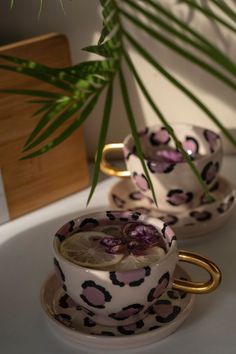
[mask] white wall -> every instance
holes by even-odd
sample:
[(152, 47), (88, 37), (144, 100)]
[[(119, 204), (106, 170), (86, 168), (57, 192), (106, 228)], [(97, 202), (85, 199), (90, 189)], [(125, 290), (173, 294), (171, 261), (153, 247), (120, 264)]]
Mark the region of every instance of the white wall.
[[(74, 63), (92, 58), (80, 49), (91, 44), (95, 44), (98, 38), (101, 27), (99, 0), (64, 0), (66, 15), (62, 13), (58, 0), (50, 0), (44, 1), (44, 6), (41, 18), (37, 19), (38, 0), (15, 0), (15, 6), (13, 11), (9, 11), (9, 0), (0, 1), (0, 45), (49, 32), (59, 32), (67, 34), (70, 42), (72, 55)], [(227, 127), (236, 127), (235, 113), (236, 105), (235, 93), (218, 81), (191, 64), (186, 60), (176, 55), (160, 44), (156, 45), (143, 33), (129, 26), (135, 37), (139, 39), (167, 69), (197, 94)], [(210, 127), (216, 129), (203, 112), (152, 68), (131, 50), (132, 57), (154, 98), (167, 118), (171, 121), (185, 121)], [(213, 25), (208, 23), (200, 16), (194, 16), (193, 25), (204, 34), (213, 39), (221, 48), (235, 60), (235, 40), (227, 33), (221, 34)], [(112, 113), (112, 121), (109, 134), (108, 141), (120, 141), (129, 131), (118, 87), (115, 92), (115, 100)], [(133, 106), (139, 125), (156, 123), (157, 119), (154, 114), (134, 86), (133, 79), (127, 76), (127, 80), (132, 98)], [(101, 120), (102, 100), (84, 126), (85, 137), (89, 154), (93, 156), (96, 149), (97, 138)], [(176, 5), (176, 0), (161, 0), (166, 5), (172, 4), (173, 11), (186, 18), (188, 14), (184, 6)]]

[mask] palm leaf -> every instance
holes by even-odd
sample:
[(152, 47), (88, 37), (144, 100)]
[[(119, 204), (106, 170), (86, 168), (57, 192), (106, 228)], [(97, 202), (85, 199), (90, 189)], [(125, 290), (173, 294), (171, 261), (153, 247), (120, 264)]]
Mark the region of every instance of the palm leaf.
[(33, 148), (44, 141), (45, 140), (58, 129), (61, 125), (75, 114), (81, 107), (83, 103), (82, 101), (72, 104), (62, 113), (52, 122), (40, 136), (32, 142), (33, 138), (38, 135), (40, 131), (41, 131), (51, 118), (55, 117), (55, 110), (59, 111), (65, 107), (58, 108), (54, 108), (54, 111), (49, 112), (49, 115), (46, 114), (39, 123), (39, 124), (34, 131), (34, 135), (31, 140), (26, 146), (23, 151), (28, 151), (28, 150)]
[(39, 156), (47, 152), (61, 143), (67, 138), (75, 131), (77, 130), (86, 119), (92, 111), (96, 104), (98, 99), (98, 94), (92, 97), (92, 98), (81, 113), (77, 119), (56, 138), (38, 150), (37, 150), (32, 153), (27, 155), (20, 159), (23, 160)]
[(85, 79), (88, 75), (100, 75), (105, 77), (108, 76), (113, 75), (117, 70), (118, 65), (116, 60), (110, 59), (108, 60), (96, 60), (85, 62), (80, 63), (71, 67), (64, 68), (63, 70), (67, 73), (74, 77), (74, 80), (77, 80), (81, 78)]
[(105, 99), (103, 118), (101, 126), (99, 139), (98, 144), (98, 148), (96, 157), (92, 183), (89, 196), (87, 201), (87, 205), (88, 205), (92, 197), (97, 184), (100, 170), (100, 166), (102, 158), (102, 154), (106, 139), (109, 123), (111, 110), (113, 93), (113, 83), (111, 83), (108, 88), (107, 92), (106, 101)]
[(123, 74), (122, 69), (120, 69), (119, 74), (120, 85), (124, 104), (126, 110), (127, 116), (136, 148), (137, 155), (139, 158), (143, 168), (144, 173), (146, 177), (153, 196), (156, 206), (157, 202), (155, 192), (146, 166), (142, 149), (140, 142), (136, 125), (134, 116), (130, 102), (128, 91)]
[(83, 49), (89, 52), (94, 53), (107, 58), (114, 58), (112, 59), (118, 58), (120, 57), (121, 49), (121, 43), (111, 39), (112, 40), (107, 41), (101, 45), (89, 46)]
[[(32, 116), (34, 117), (46, 111), (51, 107), (53, 102), (51, 101), (46, 101), (45, 103), (41, 102), (40, 102), (42, 105), (42, 107), (41, 107), (37, 110), (35, 112)], [(36, 103), (35, 101), (34, 103)]]
[[(53, 68), (28, 60), (17, 57), (12, 57), (4, 54), (0, 54), (0, 59), (6, 60), (19, 66), (2, 67), (2, 69), (7, 69), (28, 75), (27, 70), (29, 71), (29, 76), (32, 76), (32, 70), (35, 74), (38, 73), (39, 77), (35, 77), (39, 79), (41, 78), (41, 73), (46, 76), (45, 80), (49, 83), (53, 83), (60, 88), (67, 90), (75, 90), (81, 86), (81, 81), (91, 80), (91, 73), (97, 74), (101, 74), (98, 69), (99, 69), (98, 61), (91, 62), (88, 66), (89, 62), (81, 63), (73, 67), (57, 68)], [(104, 68), (102, 74), (105, 75), (106, 71), (105, 72)], [(89, 86), (89, 81), (87, 86)]]
[(56, 87), (69, 92), (73, 92), (73, 88), (72, 85), (65, 82), (61, 80), (58, 80), (54, 75), (46, 73), (47, 72), (39, 70), (32, 68), (30, 68), (22, 66), (18, 66), (0, 65), (0, 69), (2, 69), (20, 74), (23, 74), (27, 76), (33, 77), (49, 84)]
[(103, 27), (98, 41), (98, 45), (104, 44), (102, 43), (104, 42), (106, 38), (109, 33), (109, 30), (107, 26), (103, 23)]
[(64, 97), (69, 97), (60, 94), (48, 91), (35, 90), (15, 89), (0, 89), (0, 93), (6, 93), (13, 94), (30, 96), (39, 97), (43, 97), (47, 98), (58, 99)]
[[(39, 134), (52, 118), (53, 118), (68, 105), (68, 101), (64, 101), (64, 102), (55, 103), (49, 107), (49, 108), (38, 123), (33, 131), (30, 135), (25, 144), (25, 147), (23, 151), (26, 151), (40, 143), (44, 140), (41, 136), (38, 139), (34, 140)], [(45, 139), (51, 134), (49, 132), (49, 135), (46, 135)], [(46, 134), (45, 133), (41, 135), (44, 135)], [(50, 130), (49, 127), (48, 130)]]

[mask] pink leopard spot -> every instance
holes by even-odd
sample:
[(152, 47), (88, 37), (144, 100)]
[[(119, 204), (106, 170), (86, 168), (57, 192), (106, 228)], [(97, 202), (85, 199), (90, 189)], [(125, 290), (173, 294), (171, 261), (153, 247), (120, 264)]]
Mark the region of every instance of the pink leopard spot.
[(147, 191), (149, 189), (149, 185), (147, 180), (145, 176), (146, 175), (141, 174), (139, 175), (136, 173), (133, 174), (134, 181), (138, 188), (139, 188), (143, 191)]
[(105, 303), (104, 294), (99, 291), (98, 289), (94, 288), (87, 288), (83, 291), (83, 295), (87, 298), (87, 300), (95, 305), (103, 305)]
[(169, 281), (166, 279), (164, 279), (161, 284), (158, 285), (155, 290), (153, 294), (153, 297), (156, 298), (157, 298), (162, 295), (162, 294), (168, 285)]
[(119, 281), (125, 283), (125, 284), (129, 284), (131, 282), (136, 281), (140, 279), (145, 277), (145, 270), (141, 268), (133, 271), (121, 272), (123, 273), (116, 272), (116, 276)]
[(173, 306), (170, 304), (159, 304), (155, 306), (154, 307), (156, 314), (157, 315), (161, 317), (166, 317), (170, 315), (173, 311)]

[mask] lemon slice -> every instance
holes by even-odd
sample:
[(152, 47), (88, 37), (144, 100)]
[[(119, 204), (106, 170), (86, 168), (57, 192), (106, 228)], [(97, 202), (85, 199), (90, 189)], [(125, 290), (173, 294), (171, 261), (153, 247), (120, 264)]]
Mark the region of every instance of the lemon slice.
[(97, 230), (104, 233), (108, 236), (120, 237), (122, 231), (121, 230), (121, 226), (119, 225), (102, 225), (104, 226), (96, 227), (96, 231)]
[(123, 271), (131, 270), (134, 269), (138, 269), (149, 265), (157, 262), (162, 258), (165, 256), (165, 251), (160, 247), (156, 246), (154, 247), (149, 249), (145, 251), (144, 250), (144, 254), (139, 256), (131, 254), (130, 255), (125, 257), (121, 260), (119, 264), (116, 265), (116, 270)]
[(95, 231), (89, 231), (85, 232), (81, 232), (74, 234), (65, 240), (61, 245), (60, 251), (63, 257), (72, 262), (81, 266), (86, 267), (97, 269), (107, 268), (116, 264), (121, 261), (124, 256), (119, 254), (111, 254), (106, 251), (104, 246), (100, 242), (103, 238), (108, 236), (104, 233)]

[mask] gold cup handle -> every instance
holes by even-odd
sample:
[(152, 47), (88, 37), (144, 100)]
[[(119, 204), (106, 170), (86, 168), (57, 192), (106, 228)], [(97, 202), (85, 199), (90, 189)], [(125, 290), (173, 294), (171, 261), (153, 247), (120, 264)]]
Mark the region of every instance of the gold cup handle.
[(108, 153), (115, 152), (123, 152), (123, 147), (124, 147), (123, 143), (114, 143), (110, 144), (106, 144), (103, 149), (102, 158), (100, 166), (101, 170), (106, 174), (110, 176), (115, 176), (124, 178), (128, 177), (132, 176), (131, 175), (130, 171), (126, 170), (120, 170), (117, 168), (113, 166), (107, 161), (107, 157)]
[(197, 254), (191, 252), (185, 251), (179, 251), (179, 260), (185, 262), (191, 263), (201, 267), (207, 271), (210, 275), (210, 279), (205, 282), (195, 282), (178, 279), (175, 279), (172, 286), (174, 289), (190, 293), (201, 294), (208, 293), (213, 291), (217, 288), (221, 281), (221, 272), (219, 268), (211, 261)]

